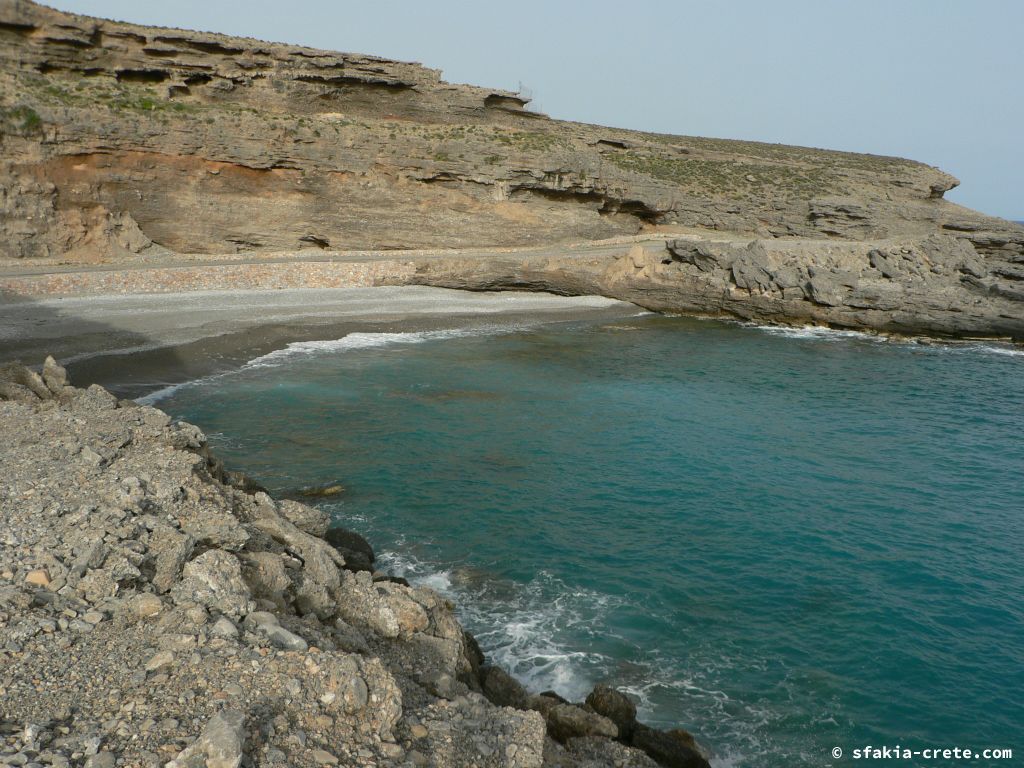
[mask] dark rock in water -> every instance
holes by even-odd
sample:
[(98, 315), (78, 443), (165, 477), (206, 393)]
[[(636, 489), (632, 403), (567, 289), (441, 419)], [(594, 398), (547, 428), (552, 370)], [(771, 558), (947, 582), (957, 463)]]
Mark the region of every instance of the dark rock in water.
[(571, 702), (556, 692), (552, 690), (546, 690), (537, 695), (547, 698), (552, 699), (559, 703), (567, 704)]
[(463, 630), (463, 634), (466, 648), (466, 656), (470, 663), (474, 673), (479, 673), (485, 664), (485, 656), (476, 639), (472, 634), (467, 631)]
[(327, 530), (324, 537), (344, 558), (346, 562), (345, 569), (352, 571), (373, 571), (373, 564), (375, 560), (375, 555), (371, 546), (364, 537), (352, 531), (342, 527), (332, 527)]
[(504, 670), (494, 666), (485, 666), (480, 669), (480, 679), (484, 695), (494, 704), (522, 709), (528, 709), (530, 697), (525, 688), (508, 673)]
[(601, 736), (609, 738), (617, 738), (618, 730), (613, 722), (602, 716), (573, 704), (557, 704), (545, 714), (549, 734), (557, 741), (564, 742), (572, 738), (592, 736)]
[(629, 699), (627, 695), (606, 685), (597, 685), (586, 699), (586, 704), (595, 712), (611, 720), (618, 728), (620, 738), (627, 741), (630, 739), (637, 723), (636, 716), (637, 712), (635, 704)]
[(295, 495), (306, 498), (327, 498), (339, 495), (344, 492), (345, 488), (341, 484), (335, 483), (305, 488), (298, 490)]
[(223, 470), (221, 479), (224, 483), (242, 491), (246, 493), (253, 494), (261, 492), (267, 493), (267, 489), (247, 475), (239, 471)]
[(708, 761), (698, 750), (692, 736), (679, 728), (672, 731), (660, 731), (638, 723), (635, 727), (632, 738), (632, 745), (642, 750), (658, 763), (669, 768), (710, 768)]
[[(373, 583), (384, 582), (393, 583), (408, 587), (411, 586), (410, 582), (405, 577), (392, 575), (379, 572), (374, 572), (372, 577)], [(353, 569), (356, 570), (366, 570), (364, 569)]]

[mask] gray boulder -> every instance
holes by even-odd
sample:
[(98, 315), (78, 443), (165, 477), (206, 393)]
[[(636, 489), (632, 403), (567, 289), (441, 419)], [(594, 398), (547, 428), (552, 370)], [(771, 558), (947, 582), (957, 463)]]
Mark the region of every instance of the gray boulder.
[(245, 742), (244, 715), (239, 710), (227, 709), (214, 715), (209, 721), (198, 739), (167, 764), (165, 768), (195, 768), (201, 766), (208, 768), (238, 768), (243, 758), (243, 751)]
[(609, 719), (617, 726), (620, 738), (629, 741), (637, 724), (637, 712), (635, 704), (625, 694), (606, 685), (597, 685), (586, 699), (586, 703), (594, 712)]
[(632, 745), (643, 751), (658, 763), (667, 768), (710, 768), (708, 761), (698, 750), (692, 736), (681, 729), (670, 731), (660, 731), (641, 724), (636, 724), (632, 738)]
[(242, 577), (240, 564), (237, 558), (230, 554), (221, 550), (209, 550), (186, 564), (183, 569), (184, 580), (174, 587), (174, 593), (179, 600), (197, 602), (228, 616), (236, 617), (249, 613), (253, 606), (253, 601), (248, 587)]
[(479, 677), (484, 695), (493, 703), (500, 706), (506, 706), (518, 709), (525, 709), (529, 708), (530, 697), (525, 688), (506, 671), (498, 667), (488, 665), (480, 668)]
[(546, 712), (545, 717), (547, 722), (548, 732), (556, 741), (564, 742), (571, 738), (590, 736), (601, 736), (609, 738), (618, 738), (618, 729), (612, 721), (605, 717), (572, 704), (557, 704)]

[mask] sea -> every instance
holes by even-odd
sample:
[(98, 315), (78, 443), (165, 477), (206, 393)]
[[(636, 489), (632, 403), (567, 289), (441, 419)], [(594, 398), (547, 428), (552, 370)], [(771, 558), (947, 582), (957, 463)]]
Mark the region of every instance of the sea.
[[(338, 523), (364, 533), (376, 549), (381, 567), (450, 596), (487, 655), (536, 692), (550, 689), (578, 701), (599, 681), (625, 690), (639, 703), (640, 719), (658, 727), (686, 727), (711, 751), (716, 768), (854, 765), (854, 749), (1007, 748), (1024, 751), (1024, 348), (992, 342), (928, 343), (816, 328), (776, 328), (639, 313), (613, 318), (385, 333), (351, 333), (335, 340), (295, 342), (226, 372), (163, 390), (148, 399), (171, 414), (199, 425), (229, 466), (251, 474), (277, 495), (340, 483), (343, 493), (317, 501)], [(937, 760), (911, 755), (897, 765), (988, 765), (987, 761)]]

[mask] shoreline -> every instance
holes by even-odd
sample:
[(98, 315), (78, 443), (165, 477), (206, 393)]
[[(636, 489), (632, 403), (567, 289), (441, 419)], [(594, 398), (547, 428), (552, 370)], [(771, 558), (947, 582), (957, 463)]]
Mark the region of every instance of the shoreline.
[(734, 232), (663, 231), (601, 240), (524, 247), (357, 251), (306, 250), (260, 254), (185, 255), (162, 251), (161, 258), (137, 256), (115, 264), (0, 264), (0, 296), (13, 306), (26, 303), (81, 302), (88, 296), (109, 301), (138, 301), (147, 296), (202, 296), (217, 293), (260, 292), (266, 297), (298, 290), (352, 290), (357, 288), (426, 286), (475, 292), (530, 292), (566, 296), (599, 296), (631, 303), (651, 311), (788, 326), (807, 325), (941, 339), (990, 339), (1024, 341), (1023, 293), (1018, 289), (1014, 264), (990, 263), (967, 243), (945, 235), (856, 241), (798, 238), (759, 238)]
[(51, 353), (64, 364), (78, 381), (109, 386), (118, 396), (133, 397), (236, 367), (290, 343), (337, 339), (354, 332), (401, 333), (460, 327), (510, 326), (565, 322), (585, 317), (624, 317), (644, 311), (634, 305), (600, 297), (564, 297), (538, 293), (479, 293), (419, 286), (263, 291), (227, 291), (173, 294), (86, 297), (0, 305), (0, 362), (18, 360), (33, 361)]
[[(15, 428), (10, 473), (0, 484), (0, 508), (8, 534), (1, 542), (0, 597), (12, 610), (2, 616), (7, 641), (0, 649), (8, 674), (0, 685), (0, 719), (29, 723), (0, 757), (30, 758), (45, 744), (60, 757), (104, 756), (85, 765), (145, 764), (192, 765), (197, 754), (238, 763), (261, 743), (292, 765), (349, 763), (358, 750), (359, 764), (400, 765), (403, 757), (418, 766), (443, 753), (460, 765), (496, 755), (482, 764), (527, 768), (549, 765), (617, 765), (709, 768), (708, 758), (690, 733), (679, 729), (660, 731), (636, 721), (636, 707), (623, 693), (598, 684), (581, 704), (549, 693), (531, 694), (504, 670), (487, 662), (479, 647), (454, 616), (454, 606), (434, 590), (373, 570), (374, 555), (361, 535), (333, 525), (325, 512), (288, 499), (277, 501), (216, 459), (200, 429), (151, 407), (115, 397), (96, 384), (84, 390), (69, 385), (66, 370), (47, 357), (41, 376), (17, 364), (0, 368), (0, 416)], [(131, 711), (163, 713), (167, 727), (130, 729)], [(110, 717), (107, 693), (112, 686), (132, 705), (126, 721)], [(69, 665), (90, 658), (90, 682), (68, 690)], [(69, 542), (97, 527), (101, 536), (84, 557)], [(304, 729), (301, 740), (273, 739), (288, 734), (288, 719), (270, 718), (283, 710)], [(104, 539), (112, 514), (122, 525)], [(159, 746), (168, 727), (179, 737)], [(196, 683), (217, 693), (196, 697)], [(54, 738), (56, 721), (69, 736)], [(77, 482), (56, 482), (77, 471)]]

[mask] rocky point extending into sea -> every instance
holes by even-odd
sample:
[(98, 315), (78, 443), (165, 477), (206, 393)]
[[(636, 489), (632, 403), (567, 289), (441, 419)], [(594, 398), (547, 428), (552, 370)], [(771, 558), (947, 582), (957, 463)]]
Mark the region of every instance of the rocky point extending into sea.
[(6, 436), (0, 449), (0, 695), (0, 766), (204, 766), (227, 768), (240, 765), (549, 766), (707, 766), (706, 753), (685, 730), (658, 731), (637, 722), (634, 702), (611, 688), (598, 685), (583, 703), (570, 703), (552, 693), (531, 694), (502, 669), (487, 664), (474, 639), (457, 623), (451, 602), (431, 590), (374, 570), (374, 552), (358, 533), (333, 526), (325, 513), (296, 501), (273, 499), (249, 478), (229, 471), (208, 451), (203, 432), (154, 408), (118, 399), (99, 386), (75, 389), (61, 366), (48, 357), (40, 373), (11, 363), (0, 369), (0, 418)]

